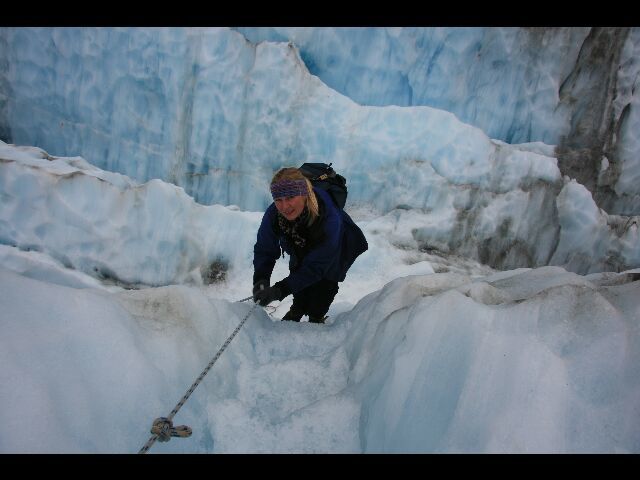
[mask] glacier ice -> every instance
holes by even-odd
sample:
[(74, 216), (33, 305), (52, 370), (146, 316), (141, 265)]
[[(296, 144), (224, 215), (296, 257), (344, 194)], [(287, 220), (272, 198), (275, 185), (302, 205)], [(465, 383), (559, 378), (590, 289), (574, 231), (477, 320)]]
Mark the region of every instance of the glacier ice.
[[(490, 137), (510, 143), (542, 142), (560, 146), (561, 173), (577, 178), (595, 194), (598, 205), (613, 214), (638, 214), (639, 197), (636, 182), (632, 187), (622, 170), (638, 172), (638, 156), (626, 152), (635, 148), (638, 127), (637, 88), (640, 29), (621, 27), (416, 27), (395, 28), (373, 27), (240, 27), (236, 29), (253, 41), (291, 41), (300, 48), (301, 55), (312, 74), (317, 75), (330, 87), (364, 105), (430, 106), (452, 112), (463, 121), (481, 128)], [(605, 177), (598, 178), (597, 164), (603, 155), (609, 156), (614, 166)], [(628, 184), (632, 191), (623, 191)]]
[[(371, 248), (354, 263), (323, 326), (276, 321), (290, 306), (290, 299), (254, 315), (180, 413), (177, 422), (194, 427), (193, 438), (153, 446), (157, 453), (373, 453), (382, 452), (639, 453), (638, 304), (639, 253), (638, 217), (606, 213), (585, 186), (562, 174), (554, 146), (541, 141), (508, 144), (458, 120), (459, 115), (427, 106), (361, 106), (307, 72), (310, 57), (291, 43), (251, 42), (230, 29), (1, 28), (0, 51), (14, 56), (0, 63), (0, 136), (25, 135), (21, 146), (0, 142), (0, 384), (0, 451), (6, 453), (135, 453), (147, 439), (151, 419), (166, 413), (251, 307), (229, 300), (246, 297), (251, 281), (251, 247), (268, 195), (267, 178), (282, 162), (331, 161), (350, 179), (349, 211), (366, 233)], [(620, 94), (614, 102), (622, 136), (633, 137), (637, 100), (632, 87), (637, 69), (634, 28), (622, 54)], [(597, 162), (601, 178), (634, 202), (634, 142), (625, 140), (624, 177), (618, 177), (616, 161)], [(407, 29), (383, 29), (386, 36), (368, 39), (396, 67), (413, 54), (389, 47)], [(430, 34), (448, 39), (447, 49), (468, 53), (469, 39), (438, 28)], [(485, 53), (519, 43), (512, 31), (499, 29)], [(372, 56), (367, 72), (374, 89), (384, 82), (385, 66)], [(274, 278), (286, 275), (286, 260), (277, 262)], [(300, 29), (296, 35), (316, 35), (318, 30)], [(498, 272), (474, 259), (505, 269)]]
[[(80, 157), (53, 157), (37, 147), (18, 147), (0, 142), (0, 241), (3, 245), (46, 254), (65, 266), (94, 277), (127, 286), (181, 283), (203, 284), (212, 265), (232, 276), (251, 269), (251, 255), (255, 232), (262, 216), (261, 212), (243, 211), (238, 206), (199, 205), (180, 187), (155, 179), (141, 184), (121, 174), (101, 170)], [(539, 153), (537, 146), (485, 145), (498, 150), (488, 163), (481, 156), (472, 169), (458, 171), (445, 164), (432, 186), (427, 177), (410, 176), (410, 170), (401, 170), (366, 182), (372, 185), (393, 181), (399, 194), (392, 200), (405, 203), (428, 202), (415, 209), (399, 206), (383, 216), (372, 209), (384, 194), (372, 190), (368, 205), (348, 208), (363, 228), (372, 247), (354, 265), (353, 270), (389, 278), (395, 259), (378, 259), (390, 245), (407, 253), (402, 264), (414, 264), (415, 274), (435, 271), (426, 263), (429, 253), (461, 255), (489, 264), (520, 267), (558, 265), (582, 273), (624, 270), (640, 265), (638, 218), (608, 215), (596, 206), (591, 195), (580, 183), (560, 180), (554, 159)], [(412, 198), (421, 181), (430, 188), (425, 199)], [(501, 177), (493, 174), (497, 170), (505, 172)], [(484, 192), (480, 186), (490, 184)]]
[[(638, 453), (640, 449), (637, 364), (640, 360), (638, 271), (580, 276), (555, 266), (470, 276), (452, 272), (404, 276), (361, 298), (351, 310), (337, 315), (326, 325), (280, 322), (258, 308), (176, 416), (175, 421), (193, 428), (192, 437), (153, 445), (151, 453)], [(0, 400), (0, 451), (4, 453), (136, 453), (147, 440), (152, 419), (166, 414), (252, 307), (220, 298), (209, 289), (180, 285), (134, 290), (76, 289), (20, 275), (0, 266), (0, 380), (4, 386)]]
[[(5, 54), (1, 76), (0, 121), (6, 142), (39, 146), (55, 155), (88, 157), (99, 167), (124, 174), (142, 183), (155, 177), (181, 186), (199, 203), (235, 204), (253, 211), (264, 207), (269, 197), (253, 193), (277, 166), (324, 160), (345, 169), (354, 157), (367, 157), (374, 168), (383, 161), (390, 170), (396, 163), (414, 159), (436, 162), (448, 161), (449, 149), (424, 151), (425, 135), (455, 140), (460, 122), (450, 123), (427, 108), (406, 114), (407, 108), (375, 107), (372, 98), (398, 105), (428, 105), (451, 112), (464, 122), (479, 126), (487, 137), (513, 144), (537, 142), (556, 145), (579, 123), (564, 82), (578, 58), (581, 44), (593, 33), (587, 28), (526, 29), (516, 28), (368, 28), (268, 29), (180, 28), (2, 28), (0, 34)], [(638, 193), (632, 180), (640, 167), (633, 149), (637, 120), (636, 95), (638, 29), (631, 29), (620, 55), (615, 97), (608, 103), (619, 132), (606, 152), (612, 166), (595, 199), (610, 212), (628, 215), (637, 213)], [(587, 64), (571, 77), (576, 87), (589, 81)], [(595, 86), (574, 94), (582, 99), (601, 91), (599, 79)], [(389, 96), (405, 89), (414, 103), (392, 100)], [(394, 72), (411, 79), (394, 88)], [(577, 159), (585, 170), (591, 170), (578, 150)], [(265, 37), (292, 42), (257, 41)], [(567, 101), (559, 99), (562, 85)], [(360, 101), (355, 93), (370, 96)], [(358, 198), (360, 186), (352, 192)]]

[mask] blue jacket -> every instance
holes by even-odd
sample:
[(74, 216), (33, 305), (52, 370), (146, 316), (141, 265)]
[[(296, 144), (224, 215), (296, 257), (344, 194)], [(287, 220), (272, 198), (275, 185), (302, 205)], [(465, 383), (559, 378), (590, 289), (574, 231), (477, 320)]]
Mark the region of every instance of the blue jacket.
[(369, 248), (363, 233), (346, 212), (335, 205), (328, 193), (321, 189), (313, 187), (320, 209), (320, 215), (313, 224), (314, 236), (307, 251), (301, 253), (281, 231), (277, 222), (277, 210), (274, 202), (267, 208), (257, 234), (257, 240), (254, 247), (254, 283), (260, 279), (270, 280), (275, 263), (283, 251), (290, 255), (289, 267), (290, 275), (280, 282), (285, 294), (296, 293), (322, 279), (326, 279), (338, 282), (344, 281), (348, 270), (358, 256)]

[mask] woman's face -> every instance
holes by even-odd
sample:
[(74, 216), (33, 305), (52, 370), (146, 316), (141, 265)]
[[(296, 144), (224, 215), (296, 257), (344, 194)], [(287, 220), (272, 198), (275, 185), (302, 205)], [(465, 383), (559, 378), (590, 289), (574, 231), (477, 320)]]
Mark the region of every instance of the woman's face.
[(287, 220), (292, 221), (299, 217), (304, 208), (306, 200), (306, 196), (295, 196), (291, 197), (285, 197), (279, 198), (275, 200), (275, 204), (277, 209)]

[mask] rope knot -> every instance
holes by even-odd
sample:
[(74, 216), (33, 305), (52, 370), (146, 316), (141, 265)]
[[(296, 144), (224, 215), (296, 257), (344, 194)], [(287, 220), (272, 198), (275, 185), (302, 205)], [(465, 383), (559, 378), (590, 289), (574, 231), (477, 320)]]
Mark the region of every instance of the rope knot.
[(151, 433), (157, 435), (159, 442), (165, 442), (169, 441), (171, 437), (180, 437), (184, 438), (189, 437), (192, 433), (191, 428), (185, 425), (174, 427), (172, 421), (166, 417), (160, 417), (154, 420), (151, 430)]

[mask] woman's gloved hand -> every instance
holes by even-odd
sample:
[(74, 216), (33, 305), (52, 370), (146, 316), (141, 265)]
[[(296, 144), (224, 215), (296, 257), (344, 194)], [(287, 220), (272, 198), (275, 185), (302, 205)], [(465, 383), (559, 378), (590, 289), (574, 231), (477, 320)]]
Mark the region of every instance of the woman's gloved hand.
[(259, 289), (254, 292), (253, 298), (255, 302), (262, 306), (265, 306), (274, 301), (282, 299), (282, 293), (280, 289), (275, 285), (271, 287), (267, 287), (263, 289)]
[(253, 300), (256, 301), (256, 296), (255, 298), (256, 293), (262, 290), (269, 288), (269, 281), (265, 279), (259, 279), (253, 286), (252, 294), (254, 295)]

